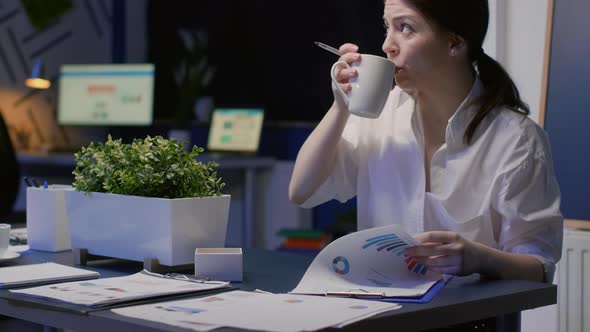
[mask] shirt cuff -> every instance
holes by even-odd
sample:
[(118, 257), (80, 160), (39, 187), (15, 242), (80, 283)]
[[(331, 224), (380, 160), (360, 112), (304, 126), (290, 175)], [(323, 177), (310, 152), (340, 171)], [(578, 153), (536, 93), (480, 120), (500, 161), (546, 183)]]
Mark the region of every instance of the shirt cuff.
[(536, 258), (537, 259), (542, 263), (544, 274), (544, 278), (543, 282), (549, 283), (553, 283), (554, 276), (556, 268), (556, 264), (555, 263), (540, 255), (528, 254), (529, 255)]

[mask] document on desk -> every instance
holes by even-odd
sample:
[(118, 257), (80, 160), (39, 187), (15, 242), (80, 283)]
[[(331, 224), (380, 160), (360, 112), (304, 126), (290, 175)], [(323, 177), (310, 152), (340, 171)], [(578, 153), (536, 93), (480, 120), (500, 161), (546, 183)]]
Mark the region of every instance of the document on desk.
[(44, 263), (4, 267), (0, 268), (0, 288), (6, 288), (63, 282), (78, 280), (94, 279), (100, 276), (98, 272), (91, 271), (55, 263)]
[(210, 290), (227, 288), (231, 287), (229, 282), (215, 281), (191, 281), (149, 272), (145, 270), (129, 276), (108, 278), (79, 282), (70, 282), (23, 289), (11, 290), (12, 293), (60, 302), (76, 304), (97, 308), (134, 300), (170, 295), (189, 293), (197, 293)]
[[(336, 240), (323, 249), (314, 260), (298, 285), (291, 293), (381, 299), (395, 298), (403, 302), (428, 302), (421, 298), (433, 290), (439, 290), (447, 279), (443, 275), (430, 271), (423, 265), (403, 253), (405, 248), (418, 245), (415, 239), (404, 231), (403, 227), (398, 224), (368, 229), (350, 234)], [(403, 301), (414, 298), (420, 299), (415, 301)], [(439, 283), (439, 287), (432, 287)]]
[(401, 308), (399, 304), (351, 299), (333, 298), (301, 295), (279, 294), (265, 294), (242, 291), (233, 291), (211, 296), (113, 309), (111, 311), (117, 314), (133, 318), (152, 321), (174, 326), (200, 331), (206, 331), (221, 327), (228, 327), (244, 329), (285, 332), (309, 331), (332, 327), (342, 327), (357, 321), (388, 311)]

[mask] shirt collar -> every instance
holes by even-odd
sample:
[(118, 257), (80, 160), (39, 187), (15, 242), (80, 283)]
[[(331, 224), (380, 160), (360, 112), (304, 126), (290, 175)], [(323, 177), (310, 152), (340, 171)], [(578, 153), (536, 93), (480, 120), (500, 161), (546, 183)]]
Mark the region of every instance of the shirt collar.
[[(470, 91), (451, 118), (448, 121), (445, 140), (447, 145), (462, 144), (465, 130), (473, 117), (475, 115), (476, 109), (472, 104), (473, 100), (481, 95), (483, 91), (483, 84), (477, 75), (476, 75)], [(413, 107), (412, 123), (416, 122), (415, 101), (411, 95), (403, 91), (401, 91), (397, 107), (398, 109), (402, 107)]]
[(478, 75), (476, 75), (471, 90), (453, 115), (448, 121), (446, 132), (446, 140), (448, 144), (462, 143), (465, 131), (471, 121), (477, 110), (477, 108), (472, 103), (477, 97), (481, 96), (483, 89), (483, 85)]

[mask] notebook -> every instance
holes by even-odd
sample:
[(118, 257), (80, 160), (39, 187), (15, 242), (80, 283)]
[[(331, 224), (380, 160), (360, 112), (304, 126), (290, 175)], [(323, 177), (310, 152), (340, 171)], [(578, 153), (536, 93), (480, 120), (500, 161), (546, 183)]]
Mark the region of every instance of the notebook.
[(77, 280), (83, 280), (99, 278), (99, 272), (90, 271), (59, 264), (49, 262), (45, 263), (4, 267), (0, 268), (0, 288), (7, 288), (38, 285), (44, 284)]
[(303, 294), (383, 300), (388, 301), (424, 303), (430, 301), (435, 294), (449, 281), (450, 277), (428, 270), (424, 265), (417, 262), (404, 254), (405, 248), (418, 245), (415, 239), (406, 233), (400, 225), (390, 225), (356, 232), (337, 239), (322, 250), (314, 260), (295, 289), (290, 293), (295, 294)]

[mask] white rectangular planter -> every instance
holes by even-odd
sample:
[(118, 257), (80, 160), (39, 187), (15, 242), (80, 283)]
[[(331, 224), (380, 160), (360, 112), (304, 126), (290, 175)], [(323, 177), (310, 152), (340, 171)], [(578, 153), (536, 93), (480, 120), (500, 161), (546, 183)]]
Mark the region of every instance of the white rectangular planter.
[(230, 201), (230, 195), (215, 197), (168, 199), (100, 193), (86, 193), (75, 191), (65, 192), (66, 209), (70, 228), (72, 248), (87, 249), (90, 254), (120, 258), (138, 261), (154, 258), (158, 259), (161, 265), (174, 266), (194, 263), (195, 248), (224, 247), (225, 243)]

